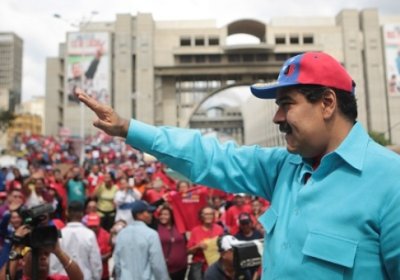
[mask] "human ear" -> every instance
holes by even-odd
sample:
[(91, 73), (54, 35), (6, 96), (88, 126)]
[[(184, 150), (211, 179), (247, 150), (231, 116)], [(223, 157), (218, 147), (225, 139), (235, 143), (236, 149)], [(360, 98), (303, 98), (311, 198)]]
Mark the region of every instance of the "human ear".
[(323, 91), (321, 102), (322, 108), (322, 112), (325, 119), (328, 119), (332, 117), (336, 110), (337, 106), (337, 100), (335, 92), (331, 89), (327, 89), (324, 93)]

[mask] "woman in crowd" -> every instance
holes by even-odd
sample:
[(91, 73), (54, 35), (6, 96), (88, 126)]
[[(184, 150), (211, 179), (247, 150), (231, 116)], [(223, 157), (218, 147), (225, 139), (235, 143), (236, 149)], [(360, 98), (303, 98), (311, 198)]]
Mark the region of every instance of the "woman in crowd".
[(97, 198), (97, 209), (101, 218), (101, 226), (108, 231), (109, 231), (113, 224), (115, 219), (116, 210), (114, 202), (114, 197), (118, 189), (118, 188), (114, 183), (112, 176), (109, 172), (104, 175), (104, 182), (97, 186), (96, 190), (95, 190), (94, 194)]
[(184, 280), (186, 272), (187, 267), (187, 263), (186, 240), (185, 235), (179, 232), (175, 225), (173, 216), (172, 209), (164, 205), (159, 209), (158, 223), (157, 230), (159, 234), (166, 263), (171, 280)]
[(8, 259), (9, 253), (11, 249), (12, 243), (12, 237), (14, 233), (17, 229), (23, 225), (23, 218), (22, 218), (20, 208), (19, 208), (15, 210), (11, 210), (10, 213), (5, 215), (0, 224), (0, 235), (3, 240), (3, 247), (0, 254), (0, 266), (1, 268)]
[(131, 203), (141, 198), (141, 194), (135, 187), (134, 181), (133, 177), (128, 180), (124, 177), (119, 178), (119, 189), (116, 193), (114, 198), (114, 202), (117, 207), (115, 221), (122, 220), (126, 221), (129, 225), (133, 220), (131, 209)]
[(187, 246), (187, 253), (193, 255), (192, 262), (190, 266), (189, 276), (189, 280), (198, 280), (202, 279), (204, 272), (207, 268), (207, 265), (204, 253), (204, 250), (207, 249), (207, 240), (212, 239), (221, 235), (224, 233), (223, 228), (219, 225), (214, 222), (215, 213), (214, 212), (215, 210), (210, 206), (206, 206), (199, 211), (199, 217), (201, 221), (201, 225), (199, 225), (193, 228)]
[(256, 199), (253, 200), (251, 204), (251, 213), (252, 221), (256, 230), (257, 230), (262, 234), (264, 234), (264, 229), (260, 222), (258, 220), (259, 217), (268, 209), (269, 205), (268, 203), (266, 207), (264, 207), (262, 201), (256, 198)]

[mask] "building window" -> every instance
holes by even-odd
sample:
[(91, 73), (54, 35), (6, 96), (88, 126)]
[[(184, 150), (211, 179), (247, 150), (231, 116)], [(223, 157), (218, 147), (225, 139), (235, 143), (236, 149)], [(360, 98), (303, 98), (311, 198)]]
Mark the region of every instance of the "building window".
[(202, 37), (198, 37), (196, 38), (195, 39), (195, 46), (204, 46), (205, 44), (205, 39)]
[(243, 62), (254, 62), (254, 55), (252, 54), (244, 54), (243, 57)]
[(268, 55), (266, 54), (257, 54), (256, 57), (256, 61), (259, 62), (268, 61)]
[(209, 55), (209, 62), (212, 63), (220, 63), (221, 61), (221, 55)]
[(230, 63), (234, 63), (242, 61), (240, 60), (240, 56), (236, 54), (231, 54), (229, 55), (228, 56), (228, 60)]
[(290, 38), (290, 44), (299, 44), (299, 37), (296, 35), (291, 35)]
[(183, 55), (179, 57), (180, 61), (180, 63), (191, 63), (192, 61), (192, 57), (189, 55)]
[(205, 63), (206, 59), (206, 56), (204, 55), (196, 55), (195, 58), (195, 62), (198, 63)]
[(219, 38), (217, 37), (210, 37), (208, 40), (208, 45), (211, 46), (215, 46), (219, 45)]
[(180, 46), (191, 46), (191, 38), (189, 37), (181, 37), (180, 40)]
[(287, 55), (285, 54), (280, 53), (276, 53), (275, 56), (275, 60), (278, 61), (285, 61), (287, 59)]
[(279, 45), (283, 45), (286, 44), (286, 37), (283, 35), (279, 35), (275, 36), (275, 44)]
[(303, 43), (306, 44), (312, 44), (314, 43), (314, 39), (313, 35), (305, 35), (303, 38)]

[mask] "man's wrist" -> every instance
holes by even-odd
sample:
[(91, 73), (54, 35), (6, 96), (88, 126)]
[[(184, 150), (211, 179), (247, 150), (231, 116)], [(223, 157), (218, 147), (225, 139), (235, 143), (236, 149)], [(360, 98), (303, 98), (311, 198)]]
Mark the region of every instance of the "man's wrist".
[(129, 124), (130, 124), (129, 120), (121, 118), (120, 119), (120, 134), (119, 136), (123, 138), (126, 138), (128, 133), (129, 128)]

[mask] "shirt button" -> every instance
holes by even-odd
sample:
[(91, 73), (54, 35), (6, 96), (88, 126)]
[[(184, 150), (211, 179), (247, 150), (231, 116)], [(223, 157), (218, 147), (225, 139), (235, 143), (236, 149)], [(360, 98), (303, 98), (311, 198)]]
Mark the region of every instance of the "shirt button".
[(300, 211), (297, 207), (295, 210), (294, 208), (294, 215), (297, 216), (299, 215)]
[(288, 250), (289, 246), (288, 242), (284, 242), (282, 245), (282, 249), (286, 250), (287, 248)]

